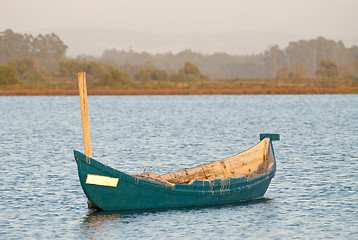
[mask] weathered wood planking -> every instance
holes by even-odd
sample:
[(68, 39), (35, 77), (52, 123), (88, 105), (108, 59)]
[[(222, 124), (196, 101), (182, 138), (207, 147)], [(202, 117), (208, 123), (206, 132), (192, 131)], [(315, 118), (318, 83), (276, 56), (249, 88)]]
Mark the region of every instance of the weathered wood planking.
[(154, 178), (166, 182), (181, 184), (192, 182), (196, 180), (200, 180), (222, 178), (239, 177), (241, 176), (252, 177), (259, 173), (261, 173), (268, 169), (268, 167), (272, 167), (274, 163), (274, 157), (270, 150), (270, 139), (266, 138), (255, 146), (239, 154), (222, 160), (192, 168), (166, 174), (160, 175), (154, 173), (142, 174), (144, 176)]
[(87, 95), (86, 78), (86, 73), (84, 72), (79, 72), (78, 74), (79, 92), (81, 104), (81, 116), (82, 120), (83, 136), (84, 145), (85, 155), (89, 157), (92, 157), (91, 143), (90, 134), (89, 118), (88, 107)]

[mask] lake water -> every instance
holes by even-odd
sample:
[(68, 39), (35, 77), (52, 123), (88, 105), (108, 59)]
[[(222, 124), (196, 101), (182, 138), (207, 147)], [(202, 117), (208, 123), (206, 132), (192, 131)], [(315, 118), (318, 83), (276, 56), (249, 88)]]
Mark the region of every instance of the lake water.
[(70, 239), (138, 239), (161, 239), (176, 238), (199, 239), (205, 238), (214, 239), (358, 239), (358, 95), (262, 95), (258, 96), (88, 96), (93, 156), (104, 163), (128, 173), (140, 173), (144, 169), (161, 174), (221, 159), (243, 151), (259, 141), (259, 133), (268, 132), (281, 134), (281, 141), (274, 143), (277, 162), (277, 172), (264, 198), (249, 203), (210, 207), (138, 212), (93, 212), (87, 208), (87, 200), (80, 186), (77, 174), (77, 168), (73, 155), (73, 149), (83, 151), (80, 105), (79, 96), (17, 97), (0, 97), (0, 239), (51, 239), (55, 238)]

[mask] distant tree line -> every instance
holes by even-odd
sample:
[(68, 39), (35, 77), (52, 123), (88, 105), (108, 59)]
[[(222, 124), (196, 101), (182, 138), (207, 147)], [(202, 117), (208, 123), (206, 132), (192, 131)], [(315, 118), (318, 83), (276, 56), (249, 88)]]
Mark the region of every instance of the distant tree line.
[(176, 72), (169, 74), (165, 71), (152, 66), (147, 66), (147, 67), (138, 69), (132, 78), (126, 69), (122, 68), (110, 63), (100, 63), (96, 61), (91, 61), (75, 59), (64, 59), (59, 62), (58, 74), (57, 74), (58, 78), (72, 78), (77, 75), (78, 72), (85, 71), (87, 74), (87, 79), (89, 83), (99, 86), (106, 86), (121, 87), (130, 84), (134, 81), (141, 82), (148, 82), (152, 81), (165, 82), (169, 81), (178, 82), (197, 82), (209, 80), (207, 76), (202, 74), (197, 66), (188, 61), (183, 64), (185, 65)]
[[(203, 73), (214, 79), (232, 79), (239, 78), (248, 79), (285, 77), (302, 79), (327, 76), (316, 71), (321, 68), (321, 61), (330, 61), (337, 65), (337, 77), (358, 77), (358, 47), (354, 46), (347, 49), (341, 41), (337, 42), (320, 37), (312, 40), (303, 40), (296, 42), (290, 42), (288, 47), (281, 49), (276, 45), (270, 46), (264, 53), (256, 55), (231, 55), (224, 53), (215, 53), (211, 55), (206, 55), (188, 50), (183, 51), (177, 54), (168, 53), (162, 54), (151, 54), (143, 52), (142, 53), (112, 49), (105, 50), (100, 59), (101, 62), (113, 62), (120, 66), (140, 66), (153, 65), (168, 72), (174, 71), (180, 67), (185, 61), (189, 61), (198, 66)], [(281, 74), (285, 72), (290, 74)]]
[[(324, 77), (347, 77), (351, 76), (356, 77), (358, 76), (357, 66), (358, 62), (358, 47), (354, 46), (347, 49), (341, 41), (337, 42), (320, 37), (316, 39), (307, 41), (303, 40), (296, 42), (290, 42), (288, 47), (282, 50), (276, 45), (272, 46), (263, 53), (263, 60), (265, 68), (266, 77), (272, 78), (276, 76), (278, 71), (286, 69), (291, 73), (292, 77), (297, 78)], [(336, 68), (337, 74), (322, 74), (322, 71), (327, 70), (326, 67), (331, 68)]]
[(313, 40), (295, 42), (291, 42), (287, 48), (281, 50), (277, 45), (271, 46), (262, 54), (254, 55), (231, 55), (224, 53), (217, 53), (210, 55), (206, 55), (186, 50), (176, 54), (169, 53), (163, 54), (151, 54), (143, 52), (123, 51), (113, 49), (105, 50), (100, 58), (83, 55), (73, 59), (65, 57), (67, 47), (56, 34), (52, 33), (35, 37), (31, 35), (16, 33), (9, 29), (0, 33), (0, 85), (19, 84), (23, 82), (29, 83), (50, 82), (75, 82), (77, 73), (81, 71), (87, 72), (87, 79), (89, 83), (97, 86), (121, 87), (130, 86), (133, 82), (145, 84), (149, 82), (157, 82), (161, 83), (168, 82), (176, 83), (181, 82), (204, 82), (209, 80), (232, 79), (266, 79), (270, 78), (285, 79), (300, 79), (315, 78), (324, 79), (349, 78), (358, 79), (358, 47), (346, 48), (342, 42), (327, 40), (321, 37)]
[(126, 51), (113, 49), (109, 49), (104, 51), (102, 55), (99, 59), (100, 62), (111, 62), (123, 67), (127, 68), (130, 74), (135, 74), (135, 71), (139, 68), (146, 68), (149, 66), (154, 66), (157, 68), (162, 69), (170, 73), (174, 72), (181, 68), (186, 61), (189, 61), (194, 64), (200, 69), (202, 73), (208, 76), (212, 79), (225, 79), (248, 78), (266, 78), (264, 70), (263, 55), (249, 55), (245, 56), (239, 55), (231, 55), (224, 53), (215, 53), (211, 55), (206, 55), (189, 50), (185, 50), (176, 54), (170, 53), (166, 53), (152, 54), (144, 52)]

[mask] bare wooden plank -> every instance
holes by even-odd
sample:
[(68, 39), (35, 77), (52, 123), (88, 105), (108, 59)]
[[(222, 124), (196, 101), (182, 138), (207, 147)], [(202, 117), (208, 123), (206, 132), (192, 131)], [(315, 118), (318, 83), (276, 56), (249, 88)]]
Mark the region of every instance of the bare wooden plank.
[(87, 96), (86, 77), (86, 73), (84, 72), (79, 72), (78, 75), (79, 92), (81, 104), (82, 127), (83, 131), (83, 135), (84, 147), (85, 155), (89, 157), (92, 157), (91, 143), (90, 134), (89, 118), (88, 107)]
[(160, 176), (161, 179), (167, 181), (175, 183), (183, 183), (192, 182), (196, 180), (212, 179), (217, 178), (223, 178), (243, 176), (253, 176), (253, 174), (258, 174), (262, 173), (268, 166), (268, 158), (270, 158), (270, 166), (272, 166), (272, 162), (271, 158), (273, 155), (270, 151), (270, 138), (266, 138), (253, 147), (248, 150), (244, 152), (228, 158), (207, 164), (192, 168), (166, 174)]

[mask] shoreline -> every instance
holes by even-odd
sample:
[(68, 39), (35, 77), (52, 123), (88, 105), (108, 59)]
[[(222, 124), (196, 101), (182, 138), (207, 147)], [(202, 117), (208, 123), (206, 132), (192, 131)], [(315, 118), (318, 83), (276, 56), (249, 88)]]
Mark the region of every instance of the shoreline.
[[(271, 88), (255, 88), (233, 89), (88, 89), (88, 95), (266, 95), (275, 94), (279, 95), (310, 94), (358, 94), (358, 87), (346, 88)], [(71, 96), (78, 95), (78, 89), (66, 90), (62, 89), (0, 89), (0, 96)]]

